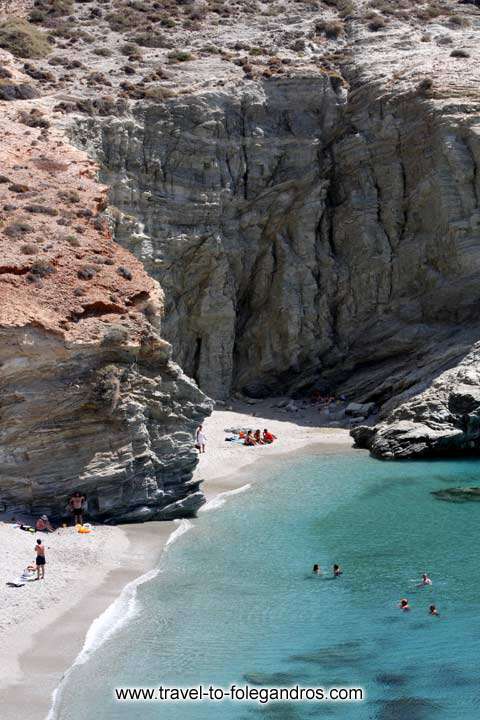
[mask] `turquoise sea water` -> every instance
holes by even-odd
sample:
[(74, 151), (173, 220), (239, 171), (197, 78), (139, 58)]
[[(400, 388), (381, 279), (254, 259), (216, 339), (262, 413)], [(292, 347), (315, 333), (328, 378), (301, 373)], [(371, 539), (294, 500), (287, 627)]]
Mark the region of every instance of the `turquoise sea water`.
[[(256, 720), (306, 720), (317, 717), (350, 720), (477, 720), (480, 695), (478, 661), (480, 649), (478, 531), (480, 524), (480, 503), (455, 504), (436, 500), (429, 492), (451, 486), (478, 484), (478, 461), (457, 461), (384, 463), (358, 453), (285, 459), (247, 492), (230, 498), (220, 510), (202, 513), (192, 528), (166, 550), (158, 577), (138, 587), (136, 615), (92, 654), (88, 661), (72, 669), (58, 696), (55, 717), (64, 720), (93, 717), (105, 720)], [(236, 704), (232, 703), (120, 704), (113, 701), (113, 688), (119, 686), (197, 685), (254, 685), (354, 686), (364, 688), (367, 697), (363, 703), (335, 704), (312, 703)], [(428, 571), (434, 582), (431, 588), (416, 589), (422, 571)], [(331, 563), (340, 562), (345, 574), (339, 579), (330, 579)], [(413, 611), (404, 614), (396, 607), (401, 596), (409, 598)], [(309, 574), (314, 561), (328, 572), (322, 579)], [(428, 617), (428, 604), (436, 603), (442, 617)]]

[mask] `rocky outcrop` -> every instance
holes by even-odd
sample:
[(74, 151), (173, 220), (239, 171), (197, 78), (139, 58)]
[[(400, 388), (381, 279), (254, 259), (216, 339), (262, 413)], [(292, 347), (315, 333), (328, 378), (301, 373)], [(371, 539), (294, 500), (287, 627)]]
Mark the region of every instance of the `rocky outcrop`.
[(441, 374), (434, 380), (426, 391), (397, 407), (384, 420), (374, 427), (361, 426), (350, 431), (358, 446), (369, 448), (376, 457), (387, 458), (438, 456), (459, 453), (463, 455), (470, 453), (478, 454), (480, 447), (480, 345), (476, 344), (458, 366)]
[(105, 188), (96, 182), (96, 165), (82, 153), (72, 148), (58, 129), (50, 126), (48, 107), (10, 104), (2, 113), (2, 143), (0, 147), (0, 341), (0, 499), (3, 509), (62, 517), (70, 494), (78, 489), (87, 494), (92, 518), (115, 521), (192, 516), (204, 500), (198, 484), (190, 481), (197, 454), (193, 446), (193, 430), (212, 407), (193, 381), (171, 360), (171, 346), (160, 337), (163, 293), (134, 257), (113, 242), (103, 212), (106, 205)]

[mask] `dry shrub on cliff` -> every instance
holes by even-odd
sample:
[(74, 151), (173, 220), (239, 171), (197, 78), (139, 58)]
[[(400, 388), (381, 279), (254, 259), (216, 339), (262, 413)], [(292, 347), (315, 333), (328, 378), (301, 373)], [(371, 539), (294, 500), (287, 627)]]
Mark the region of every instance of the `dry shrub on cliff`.
[(110, 345), (121, 344), (127, 341), (129, 334), (127, 329), (121, 325), (111, 325), (106, 331), (102, 339), (102, 344), (106, 345)]
[(143, 18), (139, 17), (137, 13), (127, 12), (112, 12), (107, 15), (106, 18), (111, 30), (115, 32), (123, 32), (127, 31), (131, 28), (136, 26), (141, 22), (143, 22)]
[(79, 193), (75, 190), (62, 190), (58, 192), (58, 197), (64, 202), (70, 204), (75, 204), (80, 202), (80, 197)]
[(327, 38), (332, 39), (336, 39), (343, 34), (344, 30), (344, 23), (338, 20), (332, 21), (318, 20), (315, 26), (315, 30), (317, 34), (324, 34)]
[(455, 27), (466, 27), (470, 25), (470, 21), (466, 18), (462, 16), (458, 15), (451, 15), (449, 18), (449, 24), (450, 24)]
[(354, 13), (356, 9), (355, 3), (350, 0), (323, 0), (328, 6), (336, 8), (342, 16), (346, 16)]
[(112, 56), (113, 52), (112, 50), (106, 47), (96, 47), (93, 49), (93, 53), (98, 56), (103, 57), (108, 57)]
[(123, 55), (131, 57), (135, 55), (141, 60), (141, 54), (139, 48), (133, 43), (129, 42), (124, 44), (120, 47), (120, 51)]
[(37, 277), (43, 278), (55, 272), (55, 268), (50, 261), (40, 259), (33, 262), (33, 263), (30, 269), (31, 274)]
[(169, 62), (184, 62), (189, 61), (193, 59), (192, 53), (186, 50), (176, 50), (168, 53), (168, 58)]
[(173, 42), (165, 35), (159, 32), (145, 31), (136, 34), (131, 40), (142, 47), (155, 48), (167, 48), (172, 47)]
[(7, 50), (17, 57), (28, 58), (39, 58), (44, 57), (50, 52), (51, 47), (45, 34), (23, 19), (16, 18), (12, 18), (0, 24), (0, 48)]
[(22, 254), (29, 255), (34, 255), (38, 253), (38, 247), (32, 243), (26, 243), (21, 246), (20, 250)]
[(387, 23), (383, 17), (379, 15), (376, 15), (370, 19), (369, 24), (368, 22), (368, 27), (372, 32), (376, 32), (385, 27)]
[(37, 204), (30, 204), (24, 206), (24, 210), (30, 213), (35, 214), (40, 214), (47, 215), (53, 217), (58, 215), (58, 210), (54, 208)]
[(33, 98), (38, 97), (38, 94), (32, 86), (26, 83), (20, 83), (5, 79), (0, 79), (0, 100), (8, 101), (32, 99)]
[(77, 274), (78, 278), (82, 280), (90, 280), (94, 278), (96, 274), (97, 271), (95, 267), (90, 266), (86, 266), (82, 268), (77, 272)]
[[(124, 371), (119, 367), (113, 364), (108, 364), (97, 370), (96, 375), (95, 391), (99, 400), (106, 404), (109, 404), (111, 412), (115, 410), (120, 399), (121, 389), (121, 382)], [(128, 332), (121, 326), (112, 325), (103, 338), (102, 342), (105, 344), (116, 344), (121, 343), (128, 339)], [(110, 334), (110, 340), (107, 339)]]
[(5, 235), (11, 239), (17, 239), (28, 233), (33, 232), (34, 228), (30, 225), (23, 221), (18, 221), (20, 222), (13, 223), (5, 227), (2, 232)]
[(43, 19), (50, 17), (58, 17), (72, 12), (73, 8), (73, 4), (72, 0), (35, 0), (34, 4), (34, 8), (32, 11), (29, 20), (37, 22), (42, 22), (43, 20), (35, 19), (33, 18), (38, 18), (43, 14)]
[(433, 88), (433, 80), (430, 78), (425, 78), (420, 81), (417, 87), (417, 94), (421, 96), (427, 96)]
[(174, 97), (176, 93), (169, 88), (157, 84), (145, 87), (144, 92), (144, 97), (148, 99), (157, 100), (165, 100)]
[(26, 125), (30, 127), (41, 128), (46, 128), (50, 127), (50, 123), (47, 119), (43, 117), (43, 113), (37, 109), (32, 109), (30, 112), (22, 111), (19, 114), (17, 119), (21, 123)]

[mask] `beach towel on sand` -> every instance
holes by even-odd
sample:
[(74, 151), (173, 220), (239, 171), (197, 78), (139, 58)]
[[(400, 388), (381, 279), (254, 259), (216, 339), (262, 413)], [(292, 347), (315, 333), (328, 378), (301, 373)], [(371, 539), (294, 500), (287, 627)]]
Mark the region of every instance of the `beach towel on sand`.
[(36, 574), (32, 571), (25, 570), (22, 575), (15, 579), (6, 582), (6, 585), (10, 587), (21, 587), (31, 580), (36, 579)]

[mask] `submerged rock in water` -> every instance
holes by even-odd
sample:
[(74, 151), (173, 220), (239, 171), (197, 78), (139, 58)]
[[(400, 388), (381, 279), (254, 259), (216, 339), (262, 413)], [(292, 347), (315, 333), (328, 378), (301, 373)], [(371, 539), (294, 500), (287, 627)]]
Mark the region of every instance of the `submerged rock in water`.
[(480, 502), (480, 487), (468, 487), (464, 488), (460, 487), (461, 488), (450, 488), (432, 492), (431, 494), (438, 499), (453, 502)]

